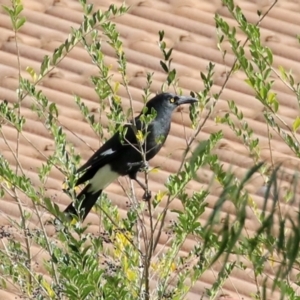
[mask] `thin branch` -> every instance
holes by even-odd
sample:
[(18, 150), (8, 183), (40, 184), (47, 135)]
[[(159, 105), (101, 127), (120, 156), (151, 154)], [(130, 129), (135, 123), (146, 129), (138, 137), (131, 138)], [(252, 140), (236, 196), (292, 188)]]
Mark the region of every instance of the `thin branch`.
[[(213, 102), (208, 113), (205, 117), (203, 121), (198, 126), (195, 133), (188, 143), (186, 150), (181, 161), (180, 167), (179, 168), (177, 172), (177, 174), (181, 171), (191, 146), (195, 140), (196, 138), (203, 128), (208, 119), (211, 115), (215, 107), (229, 80), (235, 69), (238, 58), (236, 57), (230, 70), (225, 79), (224, 83), (223, 83), (219, 92)], [(175, 199), (176, 195), (172, 197), (169, 195), (166, 206), (161, 216), (160, 225), (158, 230), (158, 234), (154, 243), (154, 250), (156, 248), (160, 238), (163, 226), (164, 226), (164, 222), (170, 203)], [(256, 25), (259, 26), (262, 21), (267, 15), (270, 11), (275, 5), (278, 1), (279, 0), (275, 0), (273, 4), (270, 7), (260, 18)], [(248, 36), (241, 47), (243, 47), (246, 45), (249, 40)]]

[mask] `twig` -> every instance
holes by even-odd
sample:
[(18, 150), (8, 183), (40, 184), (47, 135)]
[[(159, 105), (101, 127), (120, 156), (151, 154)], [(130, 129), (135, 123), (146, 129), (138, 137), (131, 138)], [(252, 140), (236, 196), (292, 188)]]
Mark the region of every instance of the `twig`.
[[(216, 104), (224, 90), (226, 86), (228, 81), (235, 69), (236, 64), (238, 60), (236, 57), (231, 68), (225, 79), (224, 83), (223, 83), (219, 92), (215, 98), (212, 104), (208, 113), (205, 117), (202, 123), (199, 124), (197, 129), (195, 133), (191, 139), (188, 144), (185, 152), (181, 161), (180, 167), (179, 168), (177, 172), (177, 174), (181, 171), (188, 153), (191, 146), (200, 132), (215, 108)], [(170, 204), (175, 198), (178, 195), (175, 195), (172, 197), (169, 195), (166, 206), (162, 214), (157, 236), (154, 245), (154, 250), (156, 249), (158, 242), (160, 238), (162, 229), (164, 225), (164, 221), (167, 213), (168, 208)], [(261, 22), (266, 16), (273, 7), (274, 7), (278, 0), (275, 0), (268, 10), (264, 13), (256, 24), (256, 25), (260, 25)], [(243, 47), (246, 45), (249, 40), (248, 36), (241, 47)], [(158, 225), (158, 221), (155, 226), (155, 229)]]

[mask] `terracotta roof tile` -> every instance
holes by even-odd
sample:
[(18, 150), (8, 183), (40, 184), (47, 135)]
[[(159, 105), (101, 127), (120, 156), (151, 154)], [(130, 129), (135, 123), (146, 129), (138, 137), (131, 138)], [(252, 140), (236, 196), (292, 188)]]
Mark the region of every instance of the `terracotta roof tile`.
[[(221, 47), (228, 52), (224, 59), (218, 49), (214, 17), (217, 12), (231, 24), (236, 24), (220, 0), (127, 0), (130, 7), (129, 13), (115, 20), (122, 39), (128, 63), (128, 78), (136, 114), (142, 109), (141, 89), (145, 87), (146, 73), (155, 71), (151, 92), (160, 91), (165, 75), (160, 66), (162, 55), (157, 45), (159, 30), (164, 30), (167, 47), (173, 47), (173, 64), (180, 78), (180, 85), (185, 93), (204, 89), (199, 72), (204, 72), (209, 60), (216, 65), (212, 93), (218, 93), (235, 58), (228, 43), (224, 42)], [(89, 77), (98, 74), (98, 70), (82, 45), (78, 45), (42, 82), (39, 87), (51, 101), (56, 103), (61, 114), (59, 121), (65, 126), (68, 139), (85, 161), (101, 143), (83, 118), (74, 100), (74, 95), (79, 95), (90, 109), (97, 110), (99, 100)], [(17, 36), (22, 76), (30, 79), (25, 67), (29, 66), (38, 71), (44, 55), (49, 55), (67, 38), (71, 27), (77, 28), (83, 18), (80, 3), (72, 0), (50, 1), (24, 0), (24, 15), (28, 20)], [(212, 115), (198, 137), (198, 142), (208, 138), (209, 134), (222, 129), (225, 138), (216, 146), (215, 152), (226, 169), (231, 169), (240, 179), (254, 163), (244, 145), (227, 126), (216, 124), (213, 118), (224, 115), (228, 110), (227, 100), (233, 100), (243, 113), (244, 117), (260, 140), (261, 160), (271, 161), (267, 128), (262, 114), (263, 105), (254, 98), (253, 91), (244, 83), (245, 75), (236, 71), (228, 82)], [(299, 6), (297, 1), (282, 0), (278, 2), (261, 24), (261, 36), (264, 44), (272, 49), (274, 56), (274, 67), (284, 66), (286, 70), (293, 69), (294, 78), (299, 81), (300, 73), (299, 43), (296, 38), (300, 31)], [(27, 119), (20, 142), (19, 158), (34, 186), (39, 184), (37, 172), (45, 157), (53, 153), (55, 145), (35, 113), (31, 111), (32, 100), (28, 96), (22, 103), (22, 113)], [(185, 137), (191, 134), (186, 107), (182, 113), (175, 114), (169, 138), (158, 156), (151, 161), (151, 166), (161, 166), (160, 172), (150, 175), (150, 186), (153, 191), (165, 190), (164, 184), (170, 174), (178, 169), (185, 144)], [(18, 87), (18, 72), (17, 51), (10, 19), (0, 7), (0, 100), (6, 99), (10, 104), (17, 100), (15, 91)], [(246, 270), (235, 270), (227, 281), (218, 299), (250, 299), (250, 295), (256, 288), (250, 264), (245, 260)], [(272, 158), (275, 163), (283, 163), (282, 191), (288, 187), (295, 170), (299, 168), (299, 159), (294, 157), (291, 151), (276, 134), (272, 133)], [(293, 93), (275, 75), (273, 89), (280, 103), (279, 115), (290, 126), (299, 113), (299, 107)], [(208, 200), (208, 207), (200, 221), (205, 223), (214, 206), (222, 189), (216, 181), (211, 183), (212, 173), (207, 167), (198, 172), (198, 182), (194, 181), (188, 185), (188, 191), (199, 190), (212, 184), (213, 188)], [(71, 201), (62, 191), (63, 175), (54, 168), (47, 183), (47, 193), (62, 209)], [(255, 23), (258, 19), (257, 10), (267, 11), (271, 1), (256, 1), (236, 0), (237, 4), (243, 9), (248, 20)], [(207, 272), (189, 293), (188, 299), (198, 299), (215, 280), (220, 264)], [(263, 207), (264, 180), (257, 174), (246, 187), (260, 211)], [(127, 210), (126, 197), (118, 182), (107, 187), (107, 194), (120, 209), (120, 214), (124, 216)], [(8, 224), (8, 218), (19, 219), (18, 205), (6, 194), (0, 214), (0, 224)], [(112, 65), (113, 80), (121, 81), (114, 51), (104, 42), (105, 63)], [(16, 133), (10, 126), (3, 126), (3, 132), (11, 148), (16, 148)], [(15, 159), (4, 140), (0, 138), (0, 151), (12, 165), (16, 165)], [(253, 212), (249, 210), (245, 226), (250, 234), (259, 227)], [(88, 231), (97, 232), (99, 219), (96, 213), (91, 213), (85, 222), (90, 224)], [(40, 261), (37, 272), (45, 272), (41, 263), (46, 253), (39, 253), (39, 247), (33, 247), (36, 261)], [(15, 299), (15, 290), (10, 286), (6, 291), (0, 290), (0, 299)], [(185, 256), (196, 242), (193, 237), (189, 237), (180, 254)], [(222, 217), (228, 213), (234, 218), (234, 207), (229, 201), (223, 206)], [(295, 214), (296, 204), (282, 204), (282, 213)], [(124, 109), (129, 107), (128, 96), (125, 88), (120, 87), (119, 94), (123, 99)], [(159, 247), (163, 249), (169, 238), (167, 233), (163, 232)], [(105, 9), (108, 5), (106, 0), (96, 0), (95, 7)], [(171, 204), (170, 209), (182, 209), (182, 205), (178, 199)], [(32, 202), (23, 196), (26, 209), (32, 211)], [(177, 216), (170, 210), (166, 217), (167, 223)], [(37, 226), (38, 221), (34, 212), (30, 226)], [(272, 277), (275, 270), (267, 265), (266, 272)], [(164, 199), (154, 216), (163, 210), (165, 203)], [(245, 37), (238, 30), (237, 37), (244, 42)], [(104, 128), (109, 123), (105, 115), (102, 120)], [(141, 198), (142, 192), (135, 184), (137, 196)], [(109, 1), (120, 6), (122, 0)], [(145, 217), (145, 224), (149, 227), (149, 220)], [(3, 0), (4, 4), (9, 5), (11, 1)], [(127, 186), (129, 180), (121, 179)], [(276, 293), (272, 299), (279, 299)], [(245, 53), (250, 53), (247, 45)], [(279, 231), (276, 224), (274, 231)], [(54, 231), (47, 229), (54, 236)], [(186, 127), (184, 132), (182, 122)]]

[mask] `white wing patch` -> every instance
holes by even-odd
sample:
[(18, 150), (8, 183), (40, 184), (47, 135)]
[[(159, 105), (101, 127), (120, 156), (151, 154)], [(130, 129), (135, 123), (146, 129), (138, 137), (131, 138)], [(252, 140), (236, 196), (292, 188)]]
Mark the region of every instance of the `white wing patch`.
[(113, 154), (115, 151), (110, 148), (110, 149), (107, 150), (101, 153), (101, 156), (105, 156), (108, 155)]
[(90, 185), (91, 185), (88, 191), (94, 193), (98, 192), (97, 191), (105, 189), (106, 187), (116, 179), (119, 177), (119, 174), (115, 172), (112, 171), (110, 166), (111, 165), (107, 164), (106, 165), (99, 169), (92, 179), (90, 181)]

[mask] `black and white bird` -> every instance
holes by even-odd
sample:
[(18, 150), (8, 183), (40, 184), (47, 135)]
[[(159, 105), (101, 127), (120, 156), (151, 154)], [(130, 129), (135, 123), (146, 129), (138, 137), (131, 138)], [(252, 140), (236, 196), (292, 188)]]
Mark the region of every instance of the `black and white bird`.
[[(76, 182), (76, 186), (88, 182), (88, 183), (79, 194), (76, 198), (82, 203), (79, 205), (80, 217), (84, 220), (105, 188), (120, 176), (128, 175), (132, 179), (136, 181), (146, 192), (147, 190), (145, 185), (137, 179), (137, 174), (145, 165), (145, 161), (151, 160), (159, 151), (162, 147), (169, 133), (170, 129), (172, 112), (179, 106), (183, 104), (189, 104), (197, 102), (197, 99), (190, 97), (180, 96), (170, 93), (160, 93), (146, 103), (147, 110), (144, 115), (149, 114), (155, 110), (155, 118), (146, 126), (141, 120), (142, 113), (129, 125), (125, 125), (126, 132), (122, 141), (122, 135), (118, 132), (114, 134), (111, 138), (96, 151), (86, 163), (77, 170), (77, 173), (83, 173)], [(72, 202), (64, 211), (66, 215), (79, 215)], [(136, 133), (140, 131), (144, 139), (141, 146), (139, 142)], [(144, 197), (148, 199), (150, 195), (145, 194)], [(145, 160), (143, 157), (142, 152), (145, 153)]]

